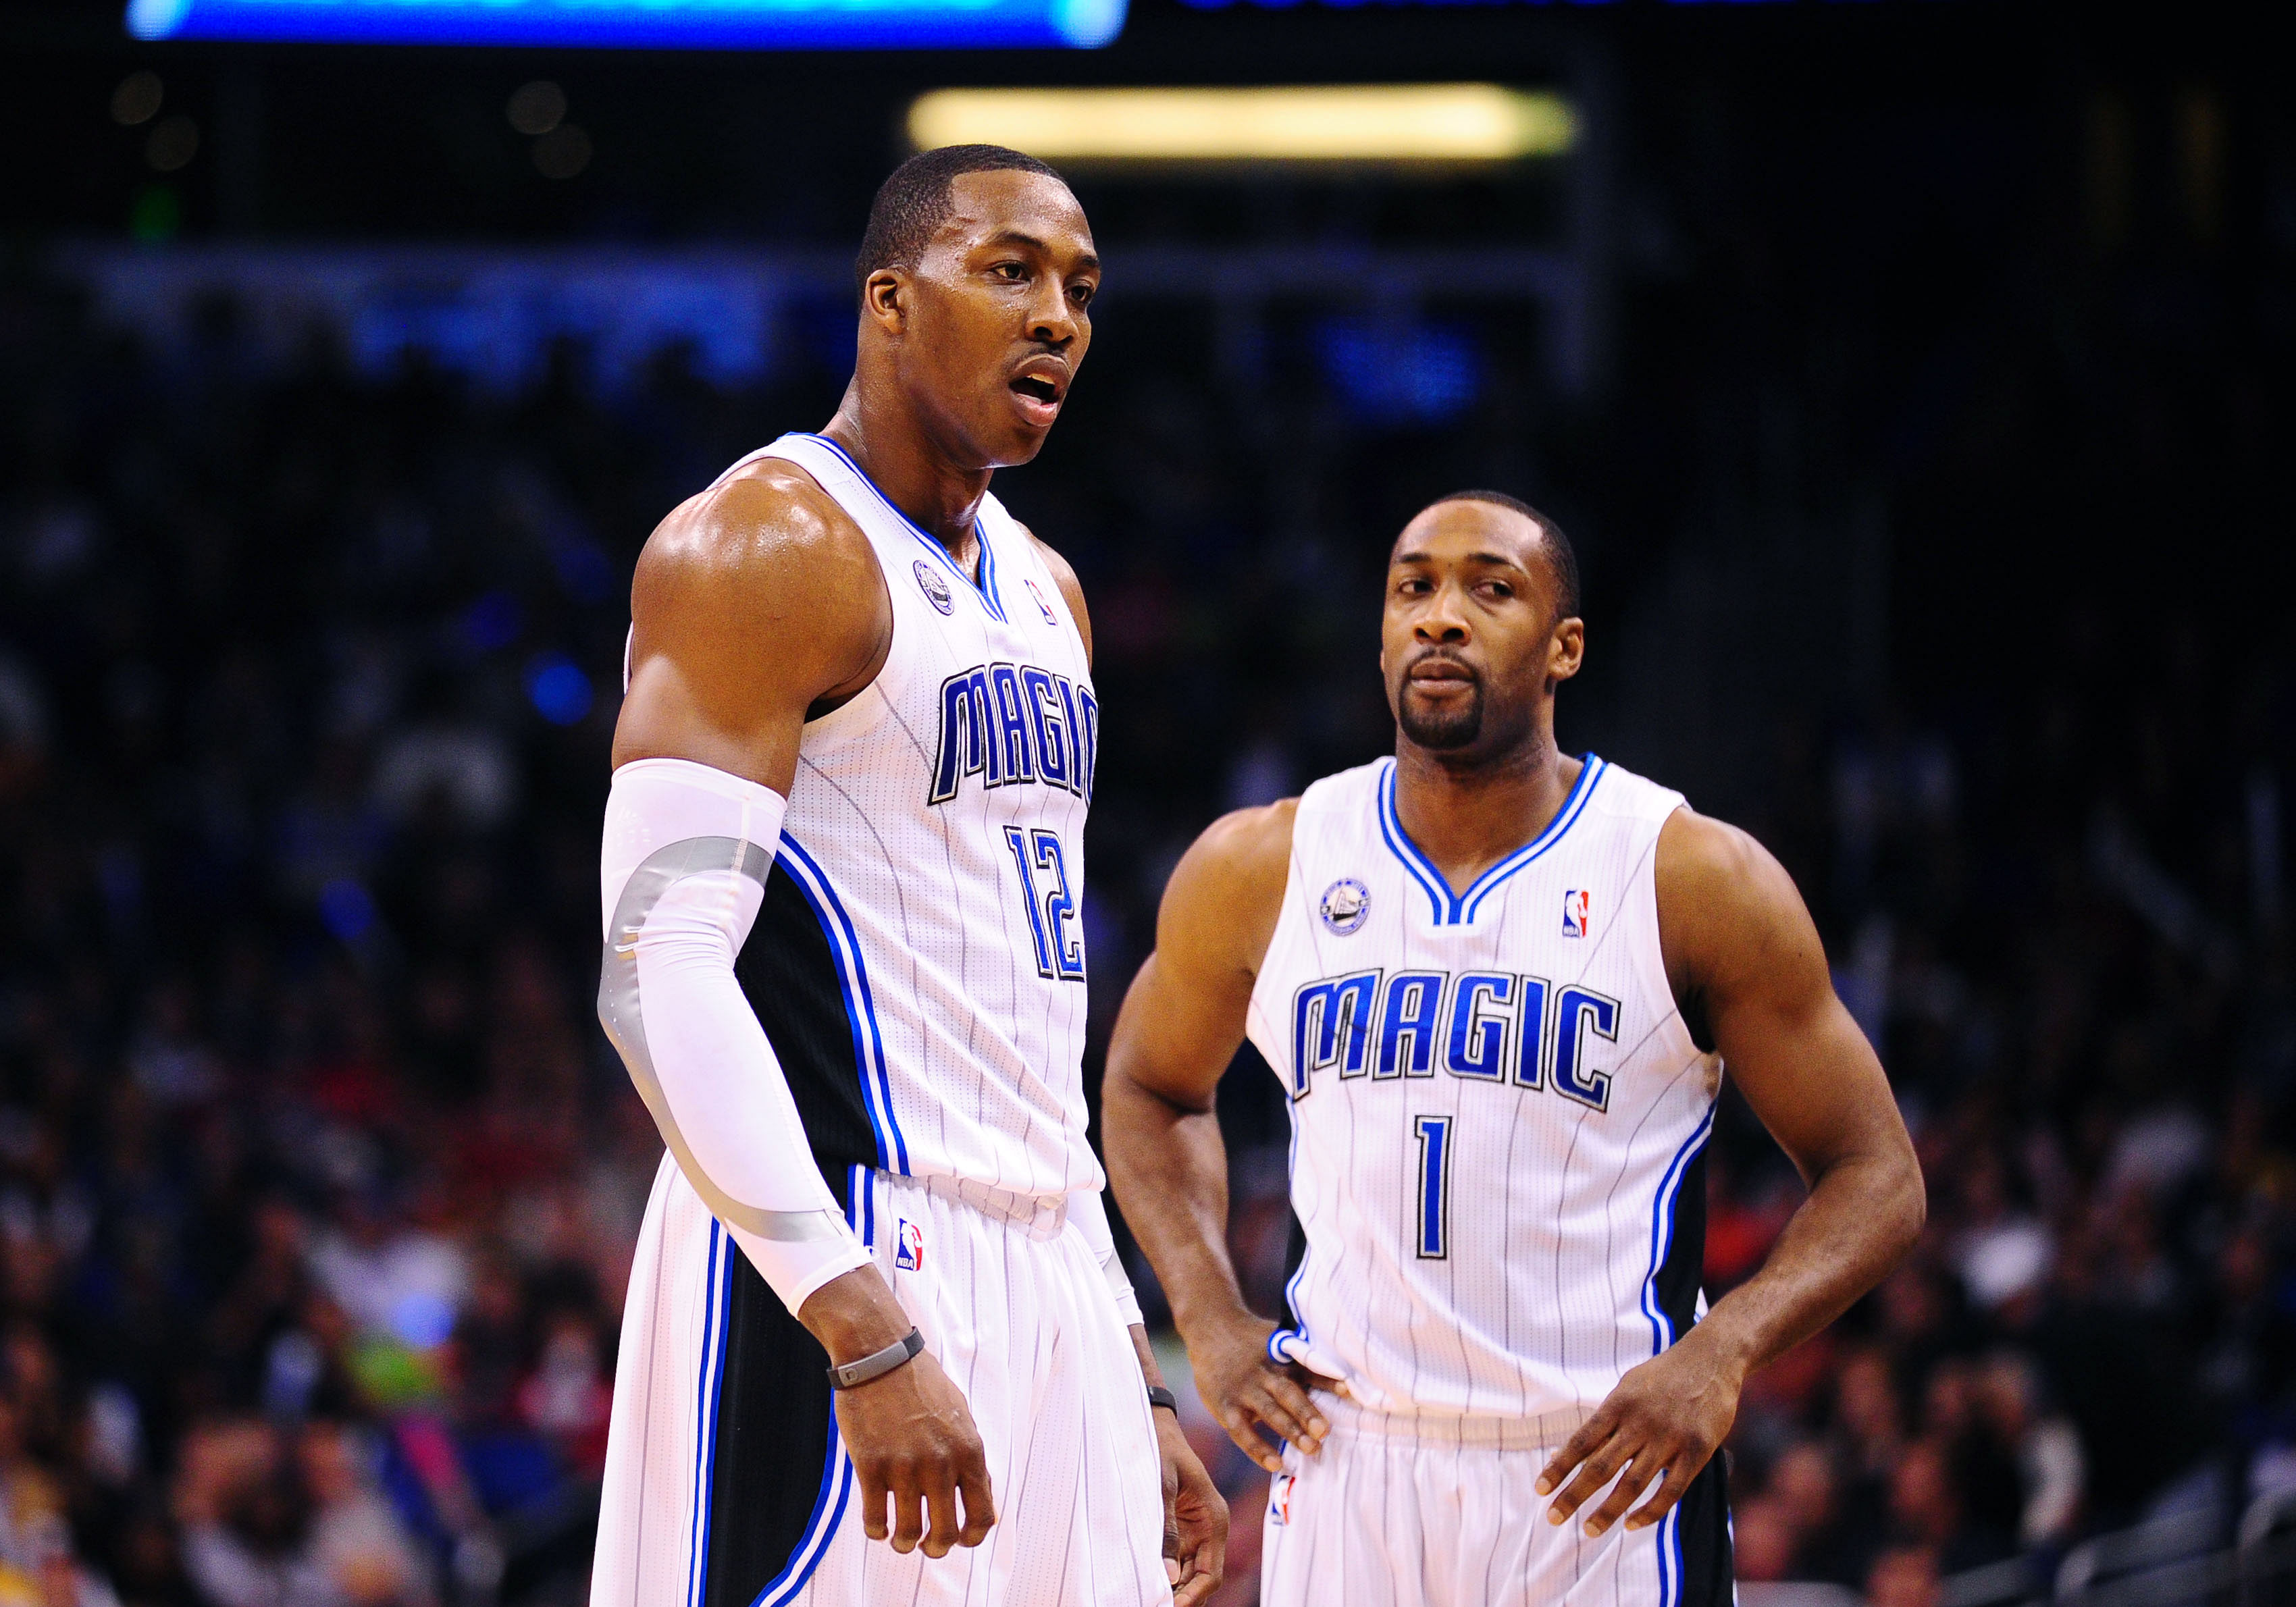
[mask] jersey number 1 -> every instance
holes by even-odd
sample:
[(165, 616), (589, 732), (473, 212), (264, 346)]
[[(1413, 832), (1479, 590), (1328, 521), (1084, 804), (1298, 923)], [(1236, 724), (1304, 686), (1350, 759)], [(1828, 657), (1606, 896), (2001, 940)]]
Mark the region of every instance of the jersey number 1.
[[(1003, 831), (1018, 868), (1033, 939), (1039, 976), (1051, 980), (1082, 982), (1086, 978), (1084, 945), (1080, 935), (1072, 935), (1068, 924), (1077, 914), (1065, 866), (1062, 842), (1056, 832), (1042, 828), (1025, 832), (1020, 827), (1007, 826)], [(1048, 872), (1050, 884), (1039, 891), (1037, 873)]]
[(1447, 1116), (1420, 1115), (1412, 1123), (1419, 1144), (1419, 1171), (1416, 1222), (1416, 1252), (1419, 1259), (1445, 1259), (1447, 1252), (1447, 1203), (1450, 1154), (1449, 1135), (1453, 1118)]

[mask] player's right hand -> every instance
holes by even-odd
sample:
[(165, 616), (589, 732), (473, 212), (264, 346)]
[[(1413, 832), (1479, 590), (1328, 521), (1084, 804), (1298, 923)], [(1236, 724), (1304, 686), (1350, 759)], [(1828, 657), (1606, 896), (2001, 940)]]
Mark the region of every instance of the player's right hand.
[(1199, 1395), (1237, 1446), (1270, 1474), (1282, 1472), (1281, 1454), (1266, 1438), (1268, 1433), (1311, 1455), (1318, 1452), (1331, 1425), (1311, 1399), (1310, 1390), (1321, 1388), (1346, 1397), (1345, 1383), (1311, 1372), (1295, 1362), (1276, 1363), (1270, 1356), (1267, 1345), (1277, 1324), (1245, 1313), (1213, 1330), (1190, 1332), (1185, 1336)]
[[(945, 1556), (953, 1546), (978, 1546), (996, 1520), (982, 1443), (964, 1396), (929, 1351), (879, 1378), (834, 1394), (838, 1426), (859, 1486), (864, 1531), (871, 1540), (890, 1540), (894, 1550), (905, 1554), (920, 1547), (931, 1558)], [(887, 1517), (887, 1496), (891, 1497), (891, 1521)]]

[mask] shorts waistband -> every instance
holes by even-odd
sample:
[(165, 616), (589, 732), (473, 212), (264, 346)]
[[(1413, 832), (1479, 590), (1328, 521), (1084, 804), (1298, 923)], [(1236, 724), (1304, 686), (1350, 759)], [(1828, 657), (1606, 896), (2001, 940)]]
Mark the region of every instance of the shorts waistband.
[(1050, 1240), (1058, 1237), (1065, 1226), (1068, 1207), (1067, 1195), (1029, 1195), (1008, 1192), (969, 1179), (933, 1174), (923, 1177), (890, 1177), (893, 1184), (922, 1187), (928, 1193), (961, 1203), (1013, 1226), (1036, 1240)]
[(1316, 1402), (1332, 1425), (1333, 1439), (1395, 1441), (1430, 1446), (1471, 1446), (1508, 1450), (1549, 1450), (1561, 1447), (1594, 1413), (1594, 1406), (1574, 1406), (1526, 1417), (1505, 1417), (1443, 1414), (1399, 1414), (1371, 1410), (1347, 1400), (1319, 1394)]

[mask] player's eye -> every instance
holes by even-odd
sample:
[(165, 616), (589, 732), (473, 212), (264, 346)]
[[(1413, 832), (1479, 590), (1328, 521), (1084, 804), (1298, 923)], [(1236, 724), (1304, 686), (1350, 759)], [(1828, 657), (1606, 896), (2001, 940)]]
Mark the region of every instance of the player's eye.
[(1004, 262), (995, 266), (990, 271), (1011, 283), (1017, 283), (1026, 279), (1028, 272), (1025, 265), (1016, 262)]
[(1072, 286), (1070, 293), (1079, 307), (1089, 307), (1096, 296), (1096, 285), (1087, 283)]

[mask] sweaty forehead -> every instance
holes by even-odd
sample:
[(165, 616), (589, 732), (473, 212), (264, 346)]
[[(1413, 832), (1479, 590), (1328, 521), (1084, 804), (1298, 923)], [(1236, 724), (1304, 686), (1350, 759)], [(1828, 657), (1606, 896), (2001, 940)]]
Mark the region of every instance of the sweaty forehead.
[(1390, 564), (1410, 558), (1432, 562), (1456, 562), (1480, 554), (1501, 558), (1528, 570), (1541, 566), (1543, 531), (1536, 522), (1515, 511), (1494, 503), (1465, 499), (1438, 504), (1422, 512), (1399, 534), (1390, 552)]
[(1022, 169), (997, 169), (962, 174), (951, 180), (949, 214), (934, 234), (936, 241), (962, 249), (972, 242), (1006, 231), (1025, 234), (1050, 245), (1088, 252), (1094, 249), (1089, 227), (1078, 201), (1059, 179)]

